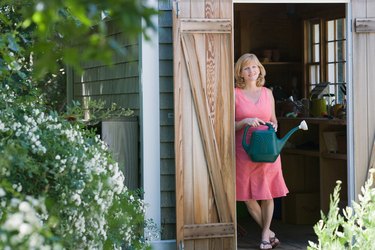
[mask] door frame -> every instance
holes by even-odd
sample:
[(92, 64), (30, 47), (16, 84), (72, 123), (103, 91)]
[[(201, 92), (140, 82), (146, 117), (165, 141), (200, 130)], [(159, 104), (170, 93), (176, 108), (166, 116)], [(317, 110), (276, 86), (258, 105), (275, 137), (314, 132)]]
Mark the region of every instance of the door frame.
[(352, 13), (351, 0), (233, 0), (233, 5), (237, 3), (273, 3), (277, 4), (282, 3), (297, 3), (301, 4), (318, 3), (324, 4), (333, 3), (341, 3), (345, 4), (346, 8), (346, 24), (347, 44), (346, 48), (347, 58), (346, 72), (347, 86), (347, 142), (347, 171), (348, 205), (351, 206), (353, 201), (354, 201), (357, 193), (355, 182), (356, 176), (355, 177), (354, 158), (354, 125), (353, 104), (351, 100), (353, 99), (353, 89), (352, 85), (353, 81), (353, 33), (351, 28), (352, 26)]

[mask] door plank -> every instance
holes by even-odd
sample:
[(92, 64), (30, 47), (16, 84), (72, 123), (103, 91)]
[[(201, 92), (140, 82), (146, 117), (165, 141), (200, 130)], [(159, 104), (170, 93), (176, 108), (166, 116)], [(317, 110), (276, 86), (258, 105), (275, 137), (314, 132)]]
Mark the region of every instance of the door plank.
[(185, 239), (197, 239), (214, 238), (218, 238), (233, 237), (235, 232), (234, 223), (212, 223), (208, 224), (203, 224), (185, 225), (184, 228), (185, 235)]
[(198, 114), (198, 120), (202, 138), (210, 176), (220, 221), (223, 222), (232, 221), (228, 207), (229, 205), (226, 199), (226, 191), (223, 185), (222, 177), (218, 171), (215, 171), (215, 168), (221, 166), (221, 162), (212, 123), (208, 116), (206, 96), (205, 91), (202, 87), (202, 76), (195, 73), (200, 71), (199, 66), (196, 60), (197, 56), (197, 51), (194, 51), (190, 48), (195, 48), (195, 35), (187, 34), (182, 34), (182, 46), (186, 63), (191, 86), (191, 89), (195, 108)]
[(231, 33), (232, 31), (231, 21), (228, 19), (202, 19), (197, 18), (195, 19), (181, 19), (181, 27), (180, 25), (181, 32), (186, 33)]

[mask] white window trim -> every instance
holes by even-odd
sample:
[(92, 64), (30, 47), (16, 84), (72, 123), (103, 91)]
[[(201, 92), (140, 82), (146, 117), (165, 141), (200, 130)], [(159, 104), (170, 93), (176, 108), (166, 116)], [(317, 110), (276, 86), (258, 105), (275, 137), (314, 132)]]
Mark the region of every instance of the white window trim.
[[(161, 213), (160, 190), (160, 118), (159, 63), (159, 48), (158, 27), (158, 16), (154, 14), (152, 21), (157, 30), (148, 29), (148, 34), (151, 39), (147, 40), (142, 36), (140, 43), (140, 77), (141, 113), (140, 117), (141, 143), (141, 154), (142, 180), (144, 195), (144, 201), (146, 205), (146, 219), (152, 219), (159, 229), (161, 226)], [(147, 6), (158, 10), (158, 0), (147, 0)], [(142, 20), (142, 25), (145, 25), (144, 20)]]

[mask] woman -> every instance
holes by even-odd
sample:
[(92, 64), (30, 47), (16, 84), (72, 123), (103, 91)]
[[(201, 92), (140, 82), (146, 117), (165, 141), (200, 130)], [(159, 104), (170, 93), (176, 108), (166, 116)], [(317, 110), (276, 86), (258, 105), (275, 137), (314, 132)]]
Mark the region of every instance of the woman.
[(252, 162), (242, 147), (242, 138), (245, 126), (250, 125), (248, 140), (254, 130), (264, 130), (268, 128), (265, 123), (270, 122), (277, 131), (277, 121), (275, 113), (275, 104), (272, 91), (264, 87), (266, 71), (254, 54), (245, 54), (240, 57), (235, 66), (235, 77), (236, 81), (235, 96), (235, 119), (236, 141), (236, 199), (239, 201), (244, 201), (250, 214), (262, 229), (260, 249), (271, 249), (276, 247), (280, 243), (275, 234), (270, 228), (274, 209), (274, 205), (273, 198), (285, 196), (288, 192), (282, 173), (280, 156), (274, 163), (262, 163)]

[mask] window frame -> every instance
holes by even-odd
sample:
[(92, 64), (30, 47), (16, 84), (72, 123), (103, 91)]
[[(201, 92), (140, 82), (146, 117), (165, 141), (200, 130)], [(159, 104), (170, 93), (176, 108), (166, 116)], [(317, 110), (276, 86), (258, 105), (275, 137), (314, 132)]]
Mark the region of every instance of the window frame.
[[(334, 93), (334, 98), (337, 103), (337, 99), (341, 102), (346, 98), (340, 95), (339, 86), (347, 84), (346, 74), (347, 58), (345, 49), (347, 41), (346, 32), (346, 16), (343, 17), (324, 18), (322, 17), (308, 19), (304, 20), (304, 46), (305, 50), (304, 55), (304, 91), (305, 97), (309, 98), (311, 90), (313, 89), (315, 85), (321, 82), (329, 82), (329, 65), (334, 65), (335, 82), (330, 82), (330, 86), (334, 86), (334, 91), (329, 93)], [(319, 61), (313, 62), (314, 45), (318, 44), (318, 43), (314, 43), (313, 38), (314, 32), (312, 27), (318, 23), (319, 26)], [(342, 42), (343, 56), (343, 60), (337, 60), (337, 51), (336, 47), (338, 42)], [(334, 43), (334, 61), (329, 62), (328, 47), (330, 43)], [(328, 32), (328, 24), (330, 21), (334, 21), (333, 40), (328, 40), (329, 35)], [(342, 64), (343, 71), (342, 75), (343, 81), (338, 83), (337, 78), (337, 73), (336, 66)], [(342, 35), (343, 35), (342, 39), (337, 39), (337, 21), (342, 19)], [(311, 77), (312, 67), (318, 68), (317, 77), (314, 78), (316, 82), (311, 82)]]

